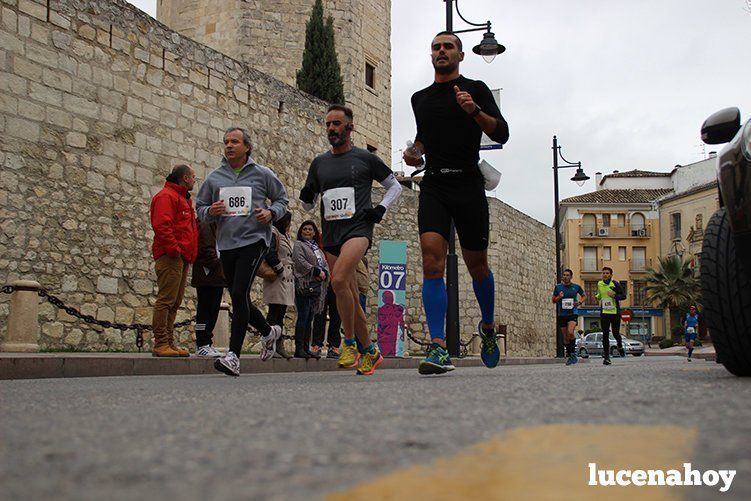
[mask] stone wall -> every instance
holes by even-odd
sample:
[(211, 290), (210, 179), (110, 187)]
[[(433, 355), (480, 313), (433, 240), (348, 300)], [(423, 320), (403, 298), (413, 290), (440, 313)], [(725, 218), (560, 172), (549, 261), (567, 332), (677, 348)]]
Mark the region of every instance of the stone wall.
[[(230, 125), (246, 125), (252, 130), (256, 160), (274, 169), (287, 186), (291, 197), (295, 229), (304, 216), (295, 201), (313, 155), (328, 148), (321, 125), (325, 104), (250, 67), (179, 35), (121, 0), (1, 0), (0, 13), (0, 284), (19, 278), (33, 279), (68, 303), (99, 319), (149, 323), (155, 290), (148, 211), (150, 197), (160, 188), (172, 164), (190, 162), (201, 180), (219, 162), (223, 130)], [(539, 312), (549, 308), (547, 287), (539, 287), (539, 277), (553, 274), (552, 230), (502, 203), (493, 200), (491, 264), (496, 271), (500, 321), (509, 325), (511, 355), (552, 354), (552, 318), (541, 319)], [(97, 331), (45, 303), (42, 307), (42, 349), (134, 349), (134, 332)], [(410, 322), (415, 331), (422, 329), (415, 193), (405, 190), (404, 198), (377, 235), (410, 242)], [(462, 273), (462, 332), (471, 333), (478, 316), (470, 285)], [(194, 294), (191, 288), (177, 320), (183, 320), (194, 313)], [(0, 295), (0, 338), (4, 336), (9, 297)], [(183, 346), (191, 344), (192, 330), (187, 328), (178, 335)], [(377, 253), (371, 252), (371, 269), (376, 270)]]
[[(150, 322), (154, 286), (148, 213), (150, 197), (161, 187), (171, 166), (180, 161), (192, 164), (201, 180), (220, 160), (223, 131), (235, 123), (252, 129), (255, 159), (273, 168), (294, 194), (298, 192), (313, 154), (327, 149), (322, 119), (326, 104), (249, 67), (175, 33), (124, 1), (49, 1), (14, 0), (3, 0), (0, 22), (0, 164), (0, 283), (19, 277), (31, 277), (86, 313), (105, 320)], [(102, 336), (45, 303), (41, 347), (132, 348), (133, 333), (105, 332)], [(7, 298), (1, 298), (0, 323), (7, 316)], [(193, 311), (192, 294), (185, 305)]]
[[(305, 40), (305, 29), (315, 0), (248, 0), (240, 2), (236, 0), (160, 0), (157, 4), (157, 18), (176, 31), (264, 72), (290, 85), (295, 86), (297, 72), (301, 66)], [(334, 21), (335, 41), (343, 78), (346, 103), (352, 107), (358, 120), (355, 141), (358, 146), (377, 148), (379, 154), (390, 164), (391, 140), (391, 115), (390, 0), (324, 0), (324, 17), (331, 15)], [(376, 68), (375, 86), (371, 88), (365, 85), (365, 66), (367, 62)]]

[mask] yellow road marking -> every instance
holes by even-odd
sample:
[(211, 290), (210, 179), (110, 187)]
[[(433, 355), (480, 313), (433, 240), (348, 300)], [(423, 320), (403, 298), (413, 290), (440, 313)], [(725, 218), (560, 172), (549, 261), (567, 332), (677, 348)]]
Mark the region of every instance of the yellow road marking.
[(596, 463), (598, 469), (620, 470), (676, 469), (683, 472), (683, 462), (691, 462), (697, 429), (672, 426), (594, 425), (548, 425), (513, 430), (490, 441), (476, 445), (451, 457), (440, 459), (429, 465), (410, 467), (357, 485), (347, 490), (331, 494), (326, 498), (331, 501), (365, 499), (372, 500), (449, 500), (472, 499), (478, 500), (523, 499), (543, 500), (604, 498), (629, 500), (638, 495), (639, 501), (680, 499), (686, 490), (661, 486), (589, 487), (589, 463)]

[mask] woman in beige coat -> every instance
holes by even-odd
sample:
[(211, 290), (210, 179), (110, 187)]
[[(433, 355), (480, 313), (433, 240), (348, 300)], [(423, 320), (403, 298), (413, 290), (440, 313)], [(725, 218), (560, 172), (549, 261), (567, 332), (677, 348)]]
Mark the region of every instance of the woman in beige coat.
[[(293, 272), (292, 254), (293, 244), (288, 232), (291, 224), (291, 213), (287, 212), (283, 217), (273, 223), (272, 232), (272, 243), (269, 249), (270, 255), (268, 261), (279, 262), (272, 267), (267, 268), (272, 272), (263, 274), (263, 302), (268, 305), (268, 313), (266, 319), (269, 324), (283, 326), (287, 308), (295, 304), (295, 280)], [(276, 346), (276, 353), (287, 359), (292, 357), (285, 350), (283, 344), (283, 338), (278, 338)]]

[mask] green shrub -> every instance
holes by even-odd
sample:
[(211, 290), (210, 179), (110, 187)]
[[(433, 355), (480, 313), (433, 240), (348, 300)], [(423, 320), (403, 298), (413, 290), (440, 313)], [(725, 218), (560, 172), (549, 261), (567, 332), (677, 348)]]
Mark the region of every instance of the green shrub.
[(672, 340), (673, 339), (669, 339), (665, 338), (667, 339), (662, 339), (659, 343), (659, 347), (662, 349), (668, 348), (673, 346), (674, 344)]
[(671, 328), (671, 332), (673, 339), (679, 339), (683, 337), (685, 332), (684, 333), (684, 329), (682, 325), (676, 325)]

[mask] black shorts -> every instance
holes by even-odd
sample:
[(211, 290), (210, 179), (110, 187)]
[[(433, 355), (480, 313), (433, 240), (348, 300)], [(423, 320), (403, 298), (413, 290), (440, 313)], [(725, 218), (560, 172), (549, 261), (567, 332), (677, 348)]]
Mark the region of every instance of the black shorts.
[(345, 241), (340, 244), (331, 245), (329, 246), (324, 246), (324, 251), (333, 255), (337, 257), (340, 255), (342, 246), (350, 239), (358, 237), (364, 237), (368, 238), (368, 248), (366, 249), (366, 253), (369, 251), (372, 245), (372, 235), (368, 236), (369, 235), (358, 235), (354, 234), (347, 237)]
[(578, 316), (576, 315), (570, 315), (566, 316), (558, 316), (557, 319), (557, 323), (559, 328), (563, 328), (568, 327), (568, 323), (574, 321), (572, 322), (577, 322), (578, 320)]
[(366, 222), (363, 215), (359, 213), (353, 219), (340, 221), (331, 222), (323, 221), (322, 225), (323, 241), (323, 247), (326, 252), (338, 257), (341, 251), (341, 247), (350, 239), (358, 237), (366, 237), (369, 241), (368, 250), (371, 247), (373, 238), (374, 224)]
[(424, 179), (420, 186), (418, 217), (418, 223), (419, 233), (433, 232), (440, 233), (448, 242), (449, 238), (451, 220), (453, 219), (459, 239), (462, 248), (473, 251), (480, 251), (488, 249), (489, 239), (489, 207), (482, 181), (472, 180), (472, 182), (452, 182), (445, 180)]

